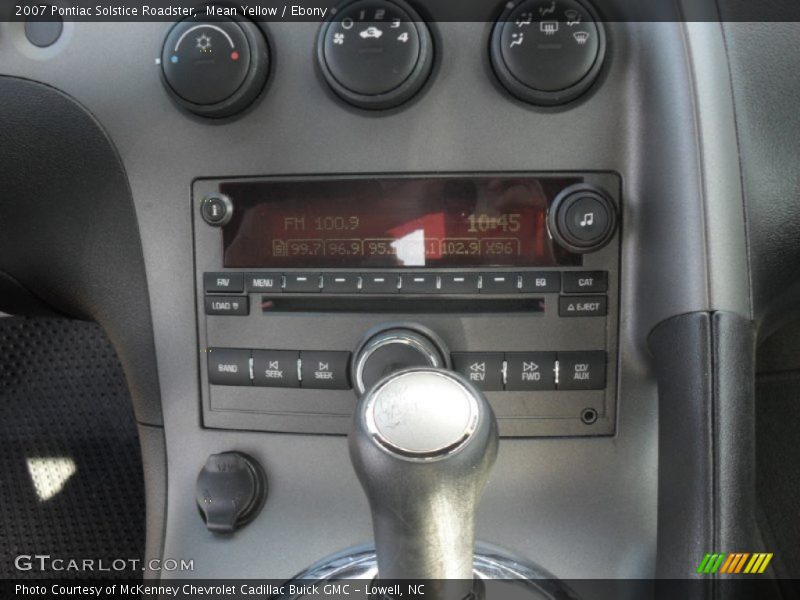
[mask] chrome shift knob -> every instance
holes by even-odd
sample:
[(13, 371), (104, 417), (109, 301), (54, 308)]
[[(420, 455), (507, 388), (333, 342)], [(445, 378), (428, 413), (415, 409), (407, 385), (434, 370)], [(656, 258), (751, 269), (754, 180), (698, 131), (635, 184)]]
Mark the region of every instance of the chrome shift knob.
[[(461, 580), (465, 597), (471, 590), (473, 571), (475, 510), (497, 452), (497, 427), (495, 417), (484, 395), (458, 374), (445, 370), (422, 367), (392, 373), (375, 385), (361, 400), (357, 408), (349, 444), (352, 462), (370, 503), (380, 579)], [(449, 585), (447, 597), (458, 597)]]

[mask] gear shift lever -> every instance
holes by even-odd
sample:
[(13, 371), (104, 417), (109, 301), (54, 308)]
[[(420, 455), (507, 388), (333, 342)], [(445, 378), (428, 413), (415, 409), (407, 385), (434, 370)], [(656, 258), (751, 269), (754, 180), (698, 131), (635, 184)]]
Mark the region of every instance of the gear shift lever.
[[(380, 579), (460, 580), (447, 586), (447, 597), (464, 597), (472, 591), (475, 511), (497, 451), (497, 427), (495, 417), (483, 394), (456, 373), (435, 368), (414, 368), (391, 374), (375, 385), (359, 402), (349, 443), (352, 462), (370, 503)], [(463, 589), (453, 590), (459, 584)]]

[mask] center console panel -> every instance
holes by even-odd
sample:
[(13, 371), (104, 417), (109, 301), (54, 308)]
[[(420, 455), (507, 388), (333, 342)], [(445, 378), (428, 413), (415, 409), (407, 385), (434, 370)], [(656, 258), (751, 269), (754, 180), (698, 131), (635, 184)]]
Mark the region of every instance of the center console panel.
[(388, 326), (406, 326), (433, 333), (448, 364), (485, 392), (497, 416), (501, 436), (565, 436), (610, 435), (615, 432), (618, 326), (620, 178), (612, 173), (507, 174), (503, 173), (195, 180), (192, 199), (199, 360), (204, 427), (327, 434), (347, 434), (356, 402), (353, 367), (366, 336)]

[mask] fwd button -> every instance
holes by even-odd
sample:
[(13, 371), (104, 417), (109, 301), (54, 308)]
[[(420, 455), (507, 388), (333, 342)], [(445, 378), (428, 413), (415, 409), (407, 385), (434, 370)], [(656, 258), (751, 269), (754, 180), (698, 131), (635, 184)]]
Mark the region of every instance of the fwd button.
[(503, 361), (503, 354), (491, 352), (460, 352), (451, 354), (454, 369), (479, 389), (487, 391), (503, 391), (503, 375), (502, 371)]
[(506, 354), (507, 372), (506, 390), (514, 391), (533, 390), (555, 390), (555, 368), (556, 352), (511, 352)]

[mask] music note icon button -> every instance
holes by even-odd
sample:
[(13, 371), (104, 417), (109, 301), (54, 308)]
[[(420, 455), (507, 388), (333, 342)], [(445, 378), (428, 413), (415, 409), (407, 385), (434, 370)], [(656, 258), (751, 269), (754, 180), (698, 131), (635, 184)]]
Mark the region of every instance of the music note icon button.
[(580, 240), (587, 241), (593, 240), (605, 233), (609, 224), (609, 218), (608, 213), (604, 205), (592, 196), (586, 196), (573, 203), (568, 209), (566, 217), (566, 222), (571, 234)]

